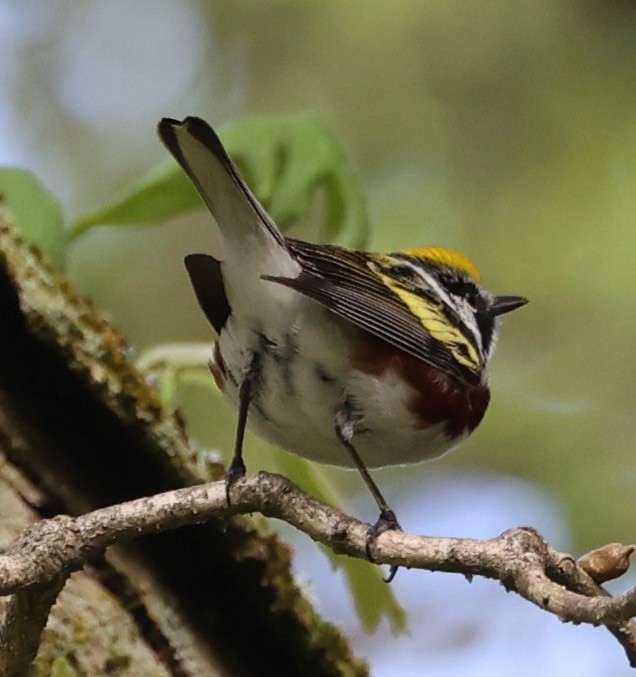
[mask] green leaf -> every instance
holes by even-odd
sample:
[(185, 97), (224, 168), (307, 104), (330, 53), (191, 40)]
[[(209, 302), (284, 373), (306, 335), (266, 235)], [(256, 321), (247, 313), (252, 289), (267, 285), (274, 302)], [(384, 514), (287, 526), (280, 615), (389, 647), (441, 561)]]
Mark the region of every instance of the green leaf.
[(207, 366), (208, 359), (211, 354), (210, 344), (180, 343), (154, 345), (140, 354), (136, 361), (137, 366), (143, 371), (156, 383), (163, 403), (168, 407), (174, 406), (178, 389), (183, 385), (194, 384), (209, 390), (217, 396), (218, 390)]
[(399, 603), (394, 593), (394, 588), (383, 580), (378, 567), (360, 559), (335, 554), (329, 548), (323, 547), (334, 568), (341, 568), (345, 576), (359, 617), (364, 629), (368, 632), (375, 632), (382, 618), (386, 617), (390, 624), (393, 635), (407, 633), (407, 614), (405, 610)]
[[(320, 546), (330, 561), (334, 569), (341, 569), (346, 577), (356, 610), (364, 629), (368, 632), (375, 631), (383, 617), (387, 618), (395, 635), (406, 631), (406, 613), (395, 596), (393, 587), (384, 582), (382, 571), (379, 567), (363, 560), (336, 554), (329, 548)], [(345, 502), (319, 466), (289, 453), (275, 454), (275, 461), (280, 472), (302, 486), (304, 490), (320, 501), (331, 505), (347, 513)]]
[[(222, 130), (220, 136), (250, 186), (282, 230), (314, 241), (337, 242), (355, 247), (364, 247), (368, 238), (368, 219), (365, 200), (357, 177), (336, 140), (317, 119), (307, 116), (284, 118), (254, 118), (241, 120)], [(83, 217), (71, 225), (67, 239), (73, 240), (93, 226), (137, 224), (169, 218), (196, 209), (203, 208), (203, 204), (195, 189), (178, 166), (172, 160), (123, 196), (104, 208)]]
[[(283, 231), (318, 242), (338, 242), (354, 247), (364, 247), (368, 239), (368, 218), (365, 199), (358, 180), (340, 145), (319, 120), (311, 116), (303, 115), (289, 118), (257, 118), (245, 119), (229, 127), (221, 136), (230, 153), (263, 205)], [(325, 203), (322, 212), (316, 216), (313, 202), (321, 193)]]
[(134, 187), (128, 194), (124, 195), (102, 209), (84, 216), (72, 224), (67, 234), (67, 240), (72, 241), (92, 227), (99, 225), (128, 225), (163, 220), (201, 207), (203, 203), (196, 190), (182, 170), (173, 161), (168, 161), (157, 170)]
[(25, 237), (40, 248), (60, 270), (64, 267), (64, 236), (62, 211), (58, 202), (42, 185), (30, 171), (12, 168), (0, 168), (0, 202), (5, 204), (11, 212)]

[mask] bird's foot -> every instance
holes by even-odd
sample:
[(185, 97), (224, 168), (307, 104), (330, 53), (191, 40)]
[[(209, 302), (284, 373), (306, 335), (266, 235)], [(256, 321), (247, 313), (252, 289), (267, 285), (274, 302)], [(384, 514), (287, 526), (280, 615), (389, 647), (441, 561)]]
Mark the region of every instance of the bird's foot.
[[(380, 511), (380, 515), (376, 523), (368, 529), (366, 540), (366, 553), (369, 561), (373, 562), (375, 561), (371, 551), (378, 537), (383, 533), (390, 530), (402, 531), (401, 527), (393, 511), (387, 508)], [(388, 577), (383, 580), (389, 584), (394, 578), (398, 570), (397, 566), (391, 565)]]
[(239, 479), (245, 476), (246, 472), (246, 467), (241, 457), (235, 456), (232, 460), (226, 472), (225, 479), (226, 502), (228, 506), (231, 506), (230, 491), (232, 487), (236, 482)]

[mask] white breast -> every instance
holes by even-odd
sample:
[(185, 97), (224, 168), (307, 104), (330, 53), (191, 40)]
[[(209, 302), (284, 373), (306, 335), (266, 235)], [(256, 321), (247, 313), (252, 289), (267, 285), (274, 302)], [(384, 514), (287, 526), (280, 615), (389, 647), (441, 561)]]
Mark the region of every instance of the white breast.
[[(286, 305), (287, 313), (281, 313), (281, 306), (267, 324), (256, 332), (248, 326), (248, 320), (231, 315), (220, 337), (220, 350), (227, 369), (238, 384), (247, 372), (254, 351), (261, 350), (260, 376), (254, 401), (248, 413), (248, 426), (261, 436), (288, 451), (318, 462), (353, 467), (345, 447), (337, 439), (334, 427), (334, 415), (348, 400), (359, 413), (353, 444), (368, 467), (418, 462), (441, 455), (452, 446), (441, 425), (417, 429), (405, 404), (413, 394), (411, 387), (390, 370), (377, 377), (350, 368), (352, 342), (358, 335), (359, 330), (315, 303), (293, 292), (294, 303)], [(224, 388), (225, 395), (237, 406), (238, 388), (228, 379)]]

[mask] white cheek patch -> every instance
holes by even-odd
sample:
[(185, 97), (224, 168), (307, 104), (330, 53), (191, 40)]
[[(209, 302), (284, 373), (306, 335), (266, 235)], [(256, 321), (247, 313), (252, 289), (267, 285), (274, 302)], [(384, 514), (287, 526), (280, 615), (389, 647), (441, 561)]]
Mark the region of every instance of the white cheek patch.
[(475, 308), (465, 299), (457, 296), (452, 296), (455, 301), (454, 305), (459, 315), (461, 320), (469, 330), (475, 343), (478, 348), (481, 355), (483, 355), (483, 347), (482, 336), (477, 324), (475, 316), (476, 312)]
[(488, 350), (487, 359), (489, 360), (492, 356), (496, 347), (498, 340), (499, 335), (498, 330), (497, 323), (496, 321), (492, 332), (491, 339)]

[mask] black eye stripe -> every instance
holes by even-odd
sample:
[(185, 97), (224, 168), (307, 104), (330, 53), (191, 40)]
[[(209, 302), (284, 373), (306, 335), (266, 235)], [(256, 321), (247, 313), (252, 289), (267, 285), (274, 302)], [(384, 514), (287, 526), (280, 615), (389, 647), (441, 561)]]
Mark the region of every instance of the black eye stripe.
[(438, 277), (442, 285), (450, 294), (465, 298), (474, 305), (475, 301), (480, 295), (478, 287), (474, 282), (454, 276), (450, 274), (443, 274)]

